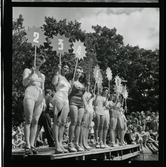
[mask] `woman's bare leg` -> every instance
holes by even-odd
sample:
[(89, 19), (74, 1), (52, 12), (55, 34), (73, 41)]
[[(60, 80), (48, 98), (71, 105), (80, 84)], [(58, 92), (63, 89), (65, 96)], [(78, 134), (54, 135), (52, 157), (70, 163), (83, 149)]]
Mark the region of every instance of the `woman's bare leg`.
[(100, 143), (103, 142), (103, 133), (104, 119), (105, 119), (104, 115), (101, 115), (100, 118), (99, 132), (99, 141)]
[(31, 128), (30, 137), (30, 143), (31, 147), (34, 147), (34, 144), (36, 136), (37, 131), (38, 123), (39, 118), (42, 112), (43, 106), (42, 101), (39, 101), (35, 103), (33, 115)]
[(80, 108), (78, 112), (78, 116), (77, 121), (75, 133), (75, 142), (78, 143), (79, 141), (80, 133), (81, 123), (85, 112), (84, 108)]
[(105, 119), (103, 129), (103, 142), (105, 146), (106, 144), (106, 140), (108, 129), (109, 124), (108, 119)]
[(98, 141), (99, 131), (100, 119), (100, 115), (96, 114), (95, 121), (94, 132), (95, 130), (94, 134), (95, 132), (95, 137), (97, 143)]
[(93, 113), (89, 113), (87, 126), (86, 131), (86, 147), (90, 147), (88, 143), (89, 129), (90, 126), (93, 118)]
[(110, 118), (110, 137), (111, 143), (115, 144), (115, 137), (116, 139), (115, 135), (116, 137), (115, 132), (117, 124), (117, 118)]
[(88, 117), (89, 113), (85, 113), (87, 114), (84, 114), (83, 119), (81, 125), (80, 138), (79, 144), (81, 147), (86, 146), (86, 133), (87, 127)]
[(23, 104), (25, 116), (25, 120), (24, 131), (26, 146), (26, 147), (30, 148), (31, 147), (30, 142), (30, 127), (32, 122), (33, 112), (35, 104), (34, 100), (30, 99), (24, 99)]
[(70, 107), (70, 111), (69, 115), (70, 113), (71, 122), (69, 128), (69, 143), (73, 143), (72, 142), (74, 135), (76, 125), (78, 114), (78, 108), (76, 106), (72, 105)]
[(63, 103), (59, 100), (55, 100), (53, 103), (53, 108), (54, 118), (53, 131), (53, 135), (55, 143), (55, 149), (57, 153), (59, 153), (63, 152), (63, 151), (60, 146), (59, 137), (59, 128), (61, 123), (60, 122), (58, 118), (58, 114), (60, 114), (60, 111), (62, 115)]
[(118, 126), (118, 134), (120, 142), (120, 144), (123, 144), (123, 135), (124, 123), (122, 119), (122, 118), (119, 117), (117, 120)]
[(63, 150), (63, 151), (67, 152), (66, 148), (65, 150), (62, 144), (64, 131), (66, 122), (67, 121), (67, 117), (69, 112), (69, 106), (67, 103), (63, 108), (63, 112), (62, 110), (60, 117), (59, 115), (58, 119), (60, 123), (59, 130), (59, 141), (60, 145)]

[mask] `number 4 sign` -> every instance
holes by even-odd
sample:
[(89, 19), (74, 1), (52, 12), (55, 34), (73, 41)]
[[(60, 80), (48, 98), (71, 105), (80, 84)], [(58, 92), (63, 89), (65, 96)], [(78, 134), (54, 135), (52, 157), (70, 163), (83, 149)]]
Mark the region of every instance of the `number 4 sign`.
[(73, 47), (74, 51), (73, 52), (75, 53), (77, 58), (80, 59), (82, 59), (87, 56), (85, 56), (86, 52), (85, 47), (81, 41), (80, 40), (76, 42), (75, 42)]
[(72, 43), (74, 44), (73, 49), (74, 49), (73, 53), (75, 53), (76, 57), (76, 63), (74, 72), (73, 79), (74, 80), (77, 67), (78, 63), (78, 59), (81, 60), (79, 59), (84, 59), (82, 58), (87, 56), (85, 56), (86, 52), (85, 47), (83, 43), (79, 40), (79, 41), (74, 42), (76, 43)]

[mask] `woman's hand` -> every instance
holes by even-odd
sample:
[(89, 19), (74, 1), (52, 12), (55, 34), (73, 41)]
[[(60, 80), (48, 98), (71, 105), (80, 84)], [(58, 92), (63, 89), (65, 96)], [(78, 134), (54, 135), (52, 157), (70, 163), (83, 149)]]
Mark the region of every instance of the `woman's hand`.
[(93, 112), (93, 118), (97, 117), (96, 116), (96, 112)]
[(32, 69), (32, 73), (34, 74), (36, 70), (36, 66), (33, 66)]
[(108, 92), (107, 97), (108, 100), (110, 98), (110, 94)]
[(62, 69), (62, 65), (60, 64), (58, 64), (58, 70), (60, 71)]
[(43, 111), (45, 111), (47, 106), (46, 103), (45, 99), (43, 99)]
[(85, 106), (85, 114), (89, 112), (88, 106)]
[(70, 84), (72, 88), (74, 84), (74, 80), (70, 80)]
[(47, 106), (45, 105), (47, 104), (43, 104), (43, 111), (45, 111)]

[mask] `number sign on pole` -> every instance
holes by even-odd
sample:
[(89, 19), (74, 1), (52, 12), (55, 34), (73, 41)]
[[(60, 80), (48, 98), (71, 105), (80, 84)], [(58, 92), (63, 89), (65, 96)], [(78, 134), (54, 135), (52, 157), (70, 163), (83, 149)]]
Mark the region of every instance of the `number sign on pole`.
[(73, 79), (74, 80), (77, 67), (78, 63), (78, 60), (83, 59), (85, 56), (86, 58), (86, 49), (85, 51), (86, 47), (84, 46), (84, 42), (83, 44), (80, 40), (78, 41), (77, 41), (72, 44), (74, 44), (73, 47), (73, 51), (74, 49), (73, 53), (75, 53), (76, 57), (76, 63), (74, 72)]
[[(69, 38), (66, 38), (65, 35), (56, 34), (58, 35), (56, 36), (53, 35), (53, 39), (50, 39), (51, 43), (50, 46), (54, 47), (53, 48), (52, 50), (56, 50), (57, 55), (59, 55), (59, 64), (61, 68), (61, 57), (65, 52), (67, 53), (70, 48), (70, 44), (72, 43), (69, 42)], [(59, 69), (60, 71), (58, 72), (61, 72), (61, 69)]]
[(44, 31), (42, 31), (40, 27), (36, 28), (34, 25), (33, 28), (28, 27), (28, 30), (26, 31), (27, 35), (25, 36), (29, 39), (28, 40), (27, 42), (32, 43), (32, 46), (35, 46), (35, 51), (34, 64), (35, 69), (36, 67), (36, 47), (39, 47), (40, 45), (44, 45), (44, 42), (46, 42), (45, 38), (47, 37), (44, 35)]

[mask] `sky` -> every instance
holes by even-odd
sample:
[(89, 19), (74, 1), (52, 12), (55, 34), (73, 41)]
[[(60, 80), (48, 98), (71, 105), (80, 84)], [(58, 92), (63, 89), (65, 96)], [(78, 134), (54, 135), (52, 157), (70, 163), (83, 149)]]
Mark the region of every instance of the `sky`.
[(137, 45), (141, 48), (148, 49), (152, 50), (159, 49), (159, 18), (160, 12), (158, 8), (107, 8), (103, 7), (99, 8), (91, 7), (87, 8), (83, 7), (78, 8), (68, 7), (13, 7), (13, 18), (16, 19), (18, 18), (19, 14), (22, 14), (24, 19), (24, 25), (26, 29), (33, 26), (37, 27), (42, 26), (45, 22), (44, 20), (45, 16), (54, 17), (58, 21), (63, 19), (67, 19), (67, 22), (76, 20), (81, 23), (81, 29), (87, 32), (94, 32), (91, 27), (96, 25), (105, 26), (111, 29), (115, 27), (117, 29), (117, 33), (123, 36), (123, 40), (125, 45), (137, 46)]

